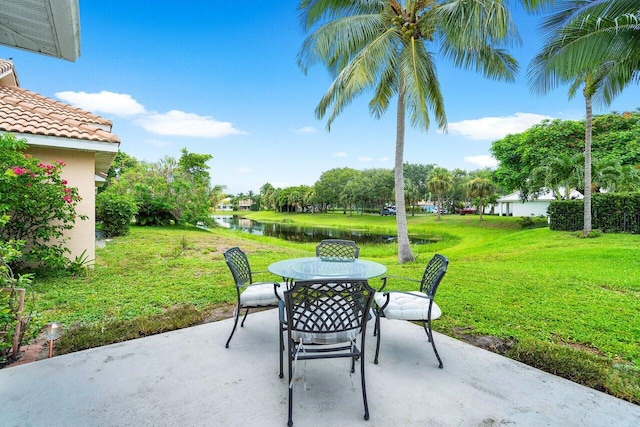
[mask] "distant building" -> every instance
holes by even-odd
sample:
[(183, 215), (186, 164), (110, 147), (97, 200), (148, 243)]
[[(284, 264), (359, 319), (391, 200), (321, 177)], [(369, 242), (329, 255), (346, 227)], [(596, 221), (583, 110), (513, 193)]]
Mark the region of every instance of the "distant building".
[[(520, 217), (543, 216), (548, 216), (548, 208), (552, 200), (555, 200), (555, 196), (552, 191), (547, 190), (534, 197), (530, 196), (526, 201), (522, 201), (520, 192), (518, 191), (502, 197), (497, 200), (496, 213), (501, 216), (515, 216)], [(582, 199), (583, 195), (573, 189), (570, 195), (571, 199)]]
[(253, 205), (253, 200), (251, 199), (245, 199), (243, 200), (239, 200), (238, 203), (238, 210), (250, 210), (252, 205)]
[(231, 202), (231, 198), (228, 198), (228, 197), (223, 199), (219, 202), (217, 206), (217, 210), (226, 211), (232, 211), (233, 209)]

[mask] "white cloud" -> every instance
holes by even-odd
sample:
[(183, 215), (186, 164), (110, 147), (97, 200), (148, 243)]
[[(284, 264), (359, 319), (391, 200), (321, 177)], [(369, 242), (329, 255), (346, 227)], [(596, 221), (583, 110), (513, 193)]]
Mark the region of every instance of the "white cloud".
[(380, 160), (382, 163), (385, 163), (389, 161), (389, 158), (387, 157), (381, 157)]
[(494, 168), (498, 166), (498, 161), (494, 158), (490, 156), (486, 155), (479, 155), (475, 156), (468, 156), (464, 157), (464, 161), (475, 165), (481, 168)]
[(146, 142), (156, 147), (161, 148), (166, 147), (171, 145), (171, 143), (167, 141), (161, 140), (151, 139), (147, 139)]
[(337, 152), (333, 154), (333, 157), (347, 157), (347, 153), (345, 152)]
[(109, 114), (117, 116), (131, 116), (146, 113), (146, 109), (128, 94), (121, 94), (108, 91), (104, 91), (97, 93), (76, 92), (70, 91), (64, 91), (54, 94), (60, 99), (67, 102), (76, 107), (97, 114)]
[(358, 157), (358, 161), (361, 162), (369, 162), (373, 161), (373, 158), (369, 157)]
[(292, 132), (303, 135), (309, 135), (313, 134), (317, 132), (317, 129), (311, 126), (307, 126), (297, 129), (291, 129)]
[(249, 168), (245, 167), (241, 167), (237, 169), (237, 172), (243, 174), (252, 172), (253, 171)]
[(176, 110), (172, 110), (164, 114), (156, 113), (149, 114), (136, 119), (136, 123), (141, 126), (146, 130), (150, 132), (162, 135), (185, 136), (189, 137), (218, 138), (235, 134), (247, 134), (233, 127), (232, 123), (218, 121), (209, 116), (202, 116), (192, 113), (187, 113)]
[(486, 117), (474, 120), (465, 120), (458, 122), (449, 123), (448, 128), (450, 133), (464, 136), (471, 139), (484, 140), (494, 140), (503, 138), (508, 134), (520, 133), (545, 119), (552, 119), (552, 117), (529, 113), (517, 113), (511, 116), (495, 117)]

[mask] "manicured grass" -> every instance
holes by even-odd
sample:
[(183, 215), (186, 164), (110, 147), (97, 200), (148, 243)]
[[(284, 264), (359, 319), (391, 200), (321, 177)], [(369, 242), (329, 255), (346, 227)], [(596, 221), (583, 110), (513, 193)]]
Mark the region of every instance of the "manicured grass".
[[(408, 216), (410, 234), (436, 238), (436, 243), (414, 247), (415, 263), (397, 264), (396, 245), (361, 245), (360, 257), (386, 264), (389, 274), (419, 278), (429, 258), (437, 251), (450, 259), (449, 269), (435, 298), (445, 314), (433, 324), (435, 329), (453, 336), (469, 334), (494, 336), (515, 343), (508, 356), (640, 404), (640, 236), (606, 234), (598, 238), (582, 239), (571, 233), (553, 232), (546, 228), (522, 229), (517, 218), (486, 217), (481, 223), (475, 215), (448, 215), (438, 222), (435, 215)], [(205, 313), (216, 307), (235, 303), (235, 290), (222, 254), (226, 248), (238, 245), (248, 252), (253, 270), (265, 270), (270, 263), (285, 258), (314, 255), (315, 243), (302, 244), (221, 229), (206, 231), (193, 228), (149, 228), (133, 227), (129, 235), (115, 239), (97, 251), (96, 267), (83, 278), (36, 278), (37, 310), (40, 322), (59, 321), (77, 331), (84, 325), (88, 337), (95, 336), (96, 326), (104, 330), (114, 323), (119, 331), (127, 321), (135, 330), (142, 319), (162, 319), (159, 315), (170, 308), (192, 306)], [(376, 215), (310, 214), (286, 215), (258, 211), (248, 215), (256, 220), (286, 222), (395, 234), (395, 218)], [(389, 283), (390, 288), (414, 289), (414, 283), (396, 280)], [(190, 313), (184, 322), (174, 322), (175, 327), (192, 324), (194, 317)], [(90, 347), (92, 337), (74, 349)], [(145, 329), (162, 331), (167, 327), (160, 325)], [(377, 287), (380, 281), (374, 279), (370, 282)]]

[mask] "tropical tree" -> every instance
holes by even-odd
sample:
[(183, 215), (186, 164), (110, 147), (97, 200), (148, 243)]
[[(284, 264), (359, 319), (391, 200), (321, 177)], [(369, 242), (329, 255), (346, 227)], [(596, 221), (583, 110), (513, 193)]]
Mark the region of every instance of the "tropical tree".
[(314, 185), (316, 194), (319, 202), (323, 204), (325, 208), (329, 205), (336, 205), (340, 203), (340, 198), (341, 188), (350, 180), (360, 172), (355, 169), (349, 168), (334, 168), (322, 173), (318, 181)]
[(488, 205), (495, 194), (496, 189), (494, 184), (489, 179), (478, 177), (469, 181), (467, 185), (467, 190), (469, 197), (476, 199), (476, 205), (479, 211), (479, 220), (482, 221), (483, 219), (484, 208)]
[(420, 191), (419, 186), (409, 179), (405, 179), (404, 192), (405, 190), (405, 199), (407, 203), (411, 208), (412, 216), (415, 216), (415, 208), (417, 205), (418, 201), (422, 198), (424, 193)]
[[(544, 93), (562, 83), (570, 83), (569, 98), (573, 97), (581, 86), (584, 98), (586, 121), (584, 143), (584, 234), (591, 232), (592, 225), (591, 202), (591, 161), (592, 127), (593, 119), (592, 106), (594, 95), (605, 106), (631, 82), (634, 75), (640, 78), (640, 7), (637, 1), (621, 0), (604, 1), (600, 0), (585, 0), (576, 2), (565, 2), (560, 4), (553, 14), (548, 17), (544, 25), (548, 33), (546, 44), (532, 62), (530, 69), (530, 82), (535, 91)], [(631, 54), (630, 49), (635, 46), (635, 53)], [(606, 51), (601, 48), (606, 44)]]
[(559, 153), (555, 156), (550, 158), (542, 165), (532, 171), (531, 179), (537, 189), (535, 192), (539, 192), (543, 188), (547, 189), (553, 193), (556, 199), (569, 199), (571, 190), (578, 187), (581, 181), (580, 176), (583, 170), (579, 165), (584, 162), (584, 153), (577, 153), (572, 156), (563, 153)]
[(226, 194), (224, 192), (227, 186), (218, 184), (211, 187), (210, 194), (210, 203), (213, 208), (217, 208), (221, 201), (226, 198)]
[(427, 181), (427, 186), (429, 190), (437, 194), (437, 221), (441, 221), (441, 216), (443, 209), (443, 205), (442, 198), (444, 193), (450, 190), (453, 186), (453, 175), (446, 169), (441, 167), (437, 167), (432, 170), (430, 177)]
[[(503, 49), (504, 45), (516, 39), (517, 34), (503, 0), (382, 0), (378, 1), (318, 0), (302, 0), (300, 6), (304, 27), (311, 32), (304, 42), (297, 60), (304, 72), (317, 62), (324, 63), (334, 79), (316, 109), (316, 115), (320, 118), (327, 116), (327, 129), (355, 96), (372, 89), (373, 97), (369, 104), (371, 114), (378, 118), (386, 112), (394, 96), (396, 100), (395, 199), (397, 209), (398, 261), (403, 263), (414, 259), (409, 242), (406, 218), (403, 165), (405, 130), (405, 116), (408, 111), (411, 126), (428, 130), (433, 115), (439, 128), (446, 130), (446, 116), (432, 51), (437, 49), (457, 67), (480, 71), (487, 77), (504, 80), (513, 80), (517, 67), (516, 60)], [(534, 0), (525, 0), (526, 5), (538, 3)]]

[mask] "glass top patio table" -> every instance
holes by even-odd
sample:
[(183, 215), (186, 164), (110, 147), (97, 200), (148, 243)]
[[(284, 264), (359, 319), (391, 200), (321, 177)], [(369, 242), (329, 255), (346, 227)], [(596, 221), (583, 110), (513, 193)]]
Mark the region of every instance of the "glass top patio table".
[(274, 274), (290, 280), (304, 280), (324, 278), (326, 279), (335, 278), (369, 279), (384, 274), (387, 270), (386, 266), (376, 262), (359, 259), (340, 260), (315, 257), (297, 258), (284, 260), (273, 263), (268, 266), (268, 270)]

